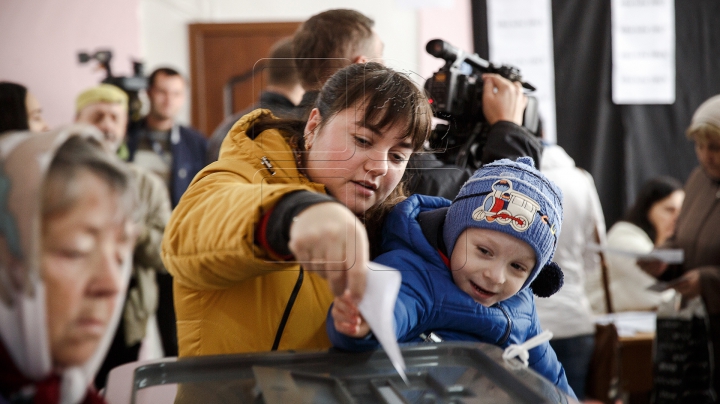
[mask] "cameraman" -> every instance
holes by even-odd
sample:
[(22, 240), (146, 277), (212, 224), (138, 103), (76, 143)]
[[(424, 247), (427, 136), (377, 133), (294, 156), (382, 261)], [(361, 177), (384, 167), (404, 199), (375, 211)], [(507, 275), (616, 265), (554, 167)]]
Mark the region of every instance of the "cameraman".
[[(482, 74), (483, 82), (483, 112), (490, 127), (487, 134), (487, 141), (479, 157), (482, 165), (504, 158), (515, 160), (523, 155), (532, 157), (538, 169), (543, 146), (539, 139), (522, 126), (523, 116), (527, 101), (519, 82), (512, 82), (495, 73)], [(408, 189), (410, 193), (440, 196), (453, 200), (462, 186), (472, 174), (473, 168), (442, 163), (433, 152), (424, 153), (416, 153), (411, 158), (406, 171), (408, 178)]]

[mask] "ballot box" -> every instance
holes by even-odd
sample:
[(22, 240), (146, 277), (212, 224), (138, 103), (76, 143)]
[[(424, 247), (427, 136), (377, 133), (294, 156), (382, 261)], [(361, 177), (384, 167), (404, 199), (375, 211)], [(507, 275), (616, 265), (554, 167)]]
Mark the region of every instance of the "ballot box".
[[(502, 349), (492, 345), (479, 343), (440, 343), (400, 347), (406, 363), (407, 383), (401, 378), (384, 352), (380, 350), (366, 353), (324, 352), (277, 352), (257, 354), (222, 355), (178, 359), (174, 361), (144, 364), (133, 369), (130, 384), (131, 394), (122, 400), (135, 403), (200, 403), (204, 404), (234, 402), (281, 404), (310, 403), (505, 403), (576, 403), (551, 383), (530, 369), (522, 368), (516, 359), (506, 363), (502, 358)], [(119, 404), (118, 398), (108, 397), (109, 403)]]

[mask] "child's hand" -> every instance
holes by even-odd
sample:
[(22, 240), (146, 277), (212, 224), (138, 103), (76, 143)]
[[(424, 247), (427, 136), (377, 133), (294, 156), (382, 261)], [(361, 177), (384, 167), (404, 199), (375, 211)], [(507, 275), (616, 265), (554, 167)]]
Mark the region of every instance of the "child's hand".
[(331, 311), (335, 328), (339, 332), (345, 335), (356, 338), (362, 338), (368, 335), (370, 331), (369, 325), (365, 321), (360, 314), (357, 305), (353, 303), (348, 290), (342, 295), (334, 298), (334, 304)]

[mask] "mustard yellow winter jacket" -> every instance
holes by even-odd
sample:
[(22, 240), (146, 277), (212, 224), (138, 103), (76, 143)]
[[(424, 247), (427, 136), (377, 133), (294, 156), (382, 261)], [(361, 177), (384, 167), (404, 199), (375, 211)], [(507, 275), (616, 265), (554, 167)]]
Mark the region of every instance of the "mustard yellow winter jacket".
[[(167, 269), (174, 276), (174, 295), (178, 331), (179, 353), (181, 357), (217, 354), (270, 351), (282, 316), (298, 277), (299, 265), (279, 260), (254, 242), (255, 229), (262, 215), (270, 210), (282, 196), (299, 189), (324, 193), (322, 184), (312, 183), (297, 170), (293, 152), (279, 131), (268, 129), (252, 140), (246, 136), (245, 130), (260, 116), (272, 116), (268, 110), (256, 110), (237, 121), (223, 143), (219, 160), (198, 173), (174, 210), (167, 226), (162, 245), (162, 257)], [(326, 281), (314, 274), (305, 273), (303, 283), (292, 309), (279, 345), (279, 350), (325, 349), (331, 346), (325, 330), (325, 317), (333, 298)], [(273, 169), (263, 164), (265, 157)]]

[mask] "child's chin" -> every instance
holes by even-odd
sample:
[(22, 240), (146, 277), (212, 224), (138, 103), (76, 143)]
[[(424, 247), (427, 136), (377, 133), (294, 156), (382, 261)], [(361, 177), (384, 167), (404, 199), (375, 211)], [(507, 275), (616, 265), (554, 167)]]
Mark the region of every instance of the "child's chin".
[(476, 299), (474, 299), (477, 303), (482, 305), (486, 307), (490, 307), (495, 304), (495, 302), (483, 301)]

